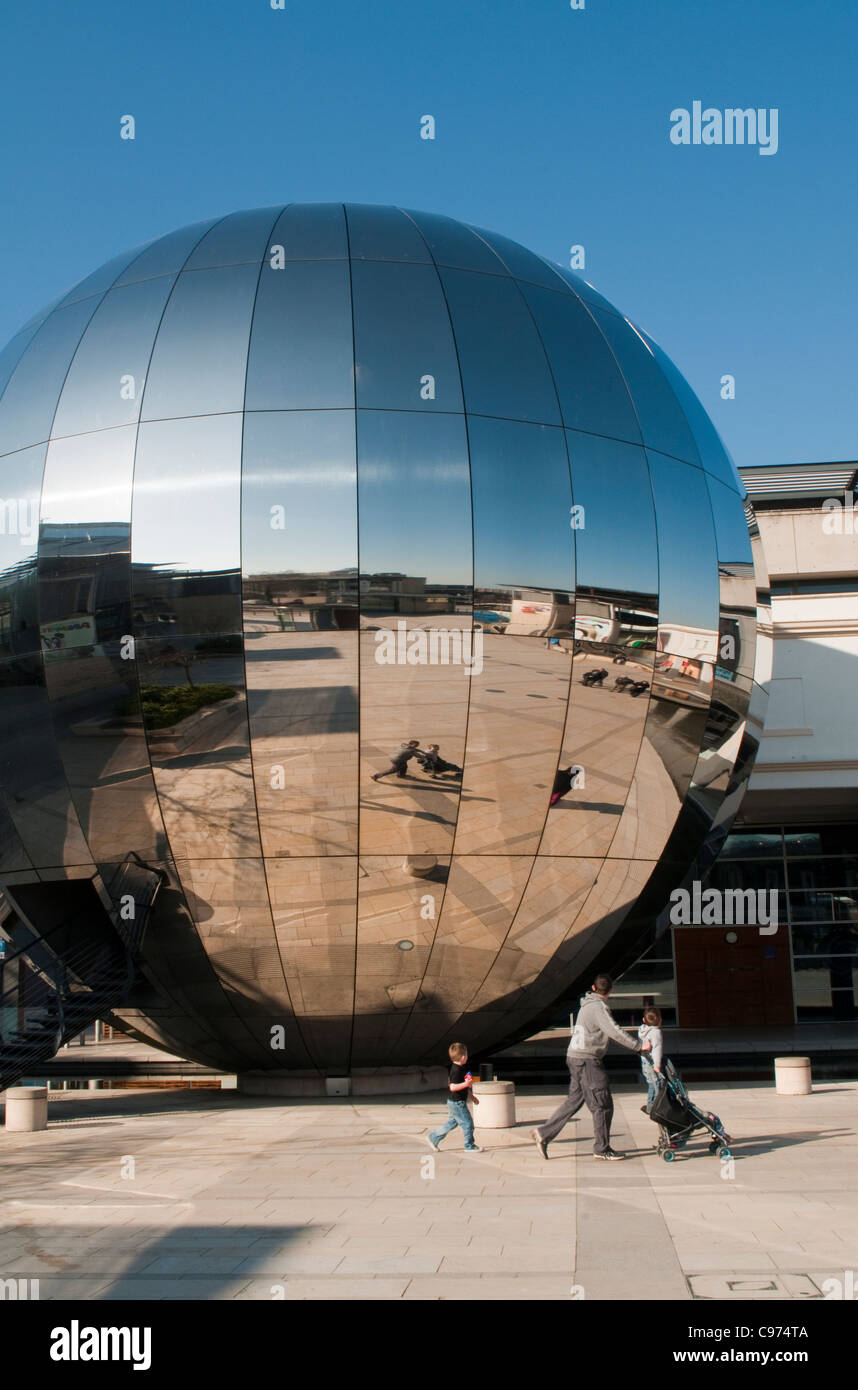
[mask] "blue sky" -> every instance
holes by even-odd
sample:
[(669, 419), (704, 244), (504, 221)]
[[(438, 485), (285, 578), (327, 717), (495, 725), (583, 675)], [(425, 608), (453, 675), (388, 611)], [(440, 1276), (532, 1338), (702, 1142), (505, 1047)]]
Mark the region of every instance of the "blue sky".
[[(567, 0), (370, 0), (288, 0), (282, 12), (265, 0), (152, 0), (143, 5), (87, 0), (86, 6), (12, 1), (5, 7), (0, 82), (5, 217), (0, 220), (0, 343), (49, 299), (117, 252), (182, 224), (244, 207), (308, 199), (386, 202), (439, 211), (501, 232), (566, 265), (572, 243), (586, 246), (586, 278), (661, 343), (699, 393), (739, 465), (855, 458), (857, 157), (854, 108), (858, 12), (851, 6), (816, 6), (796, 0), (587, 0), (584, 11), (572, 11)], [(779, 109), (779, 151), (763, 157), (755, 147), (675, 146), (669, 140), (670, 112), (698, 100), (706, 106)], [(120, 117), (130, 112), (138, 124), (135, 142), (119, 140)], [(419, 140), (419, 118), (436, 118), (436, 140)], [(720, 400), (720, 378), (735, 376), (736, 399)]]

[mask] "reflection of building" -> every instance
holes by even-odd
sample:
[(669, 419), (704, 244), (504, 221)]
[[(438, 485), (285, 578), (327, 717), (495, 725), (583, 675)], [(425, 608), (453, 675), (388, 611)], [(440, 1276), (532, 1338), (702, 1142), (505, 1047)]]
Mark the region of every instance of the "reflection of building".
[[(770, 578), (774, 656), (769, 703), (761, 746), (740, 815), (706, 881), (708, 886), (778, 891), (779, 932), (762, 940), (754, 928), (740, 928), (737, 942), (728, 942), (726, 931), (685, 927), (664, 935), (623, 979), (616, 994), (634, 1007), (650, 996), (687, 1026), (858, 1018), (858, 734), (853, 710), (858, 670), (858, 530), (849, 511), (858, 480), (855, 463), (744, 469), (743, 477), (756, 513)], [(734, 621), (746, 631), (747, 613), (738, 603)], [(788, 955), (787, 969), (778, 968), (777, 950)], [(717, 668), (716, 685), (733, 677)]]
[[(677, 875), (703, 850), (712, 858), (738, 807), (760, 729), (753, 630), (716, 667), (714, 639), (756, 608), (751, 542), (737, 475), (698, 401), (661, 349), (580, 279), (504, 239), (428, 213), (334, 204), (251, 210), (176, 232), (113, 262), (20, 333), (3, 360), (10, 373), (0, 399), (0, 496), (17, 495), (16, 517), (41, 509), (38, 545), (0, 534), (3, 652), (0, 662), (0, 882), (35, 932), (76, 880), (109, 900), (117, 865), (156, 866), (158, 890), (144, 940), (134, 943), (138, 978), (115, 1011), (141, 1035), (226, 1069), (330, 1071), (435, 1060), (457, 1035), (484, 1050), (523, 1030), (581, 975), (647, 943)], [(384, 772), (409, 740), (439, 744), (448, 771)], [(394, 623), (407, 648), (404, 661), (379, 662), (379, 630)], [(422, 630), (436, 619), (456, 637), (435, 647), (463, 658), (434, 661)], [(115, 389), (116, 342), (124, 370), (146, 385), (133, 401)], [(551, 806), (555, 773), (575, 764), (586, 774)], [(285, 273), (268, 256), (272, 244), (285, 247)], [(463, 634), (479, 624), (479, 662)]]

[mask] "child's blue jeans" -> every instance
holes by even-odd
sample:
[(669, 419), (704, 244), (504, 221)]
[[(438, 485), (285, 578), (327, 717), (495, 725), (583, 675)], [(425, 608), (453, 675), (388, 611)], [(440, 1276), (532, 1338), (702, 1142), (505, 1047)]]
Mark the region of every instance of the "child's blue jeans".
[(651, 1105), (657, 1094), (658, 1076), (651, 1062), (646, 1058), (642, 1056), (641, 1063), (643, 1077), (647, 1084), (647, 1098), (646, 1105)]
[(439, 1143), (443, 1137), (458, 1125), (462, 1128), (464, 1136), (464, 1146), (466, 1150), (476, 1149), (474, 1138), (474, 1123), (466, 1102), (462, 1100), (448, 1099), (447, 1103), (448, 1113), (448, 1118), (445, 1124), (439, 1129), (431, 1133), (430, 1137), (434, 1143)]

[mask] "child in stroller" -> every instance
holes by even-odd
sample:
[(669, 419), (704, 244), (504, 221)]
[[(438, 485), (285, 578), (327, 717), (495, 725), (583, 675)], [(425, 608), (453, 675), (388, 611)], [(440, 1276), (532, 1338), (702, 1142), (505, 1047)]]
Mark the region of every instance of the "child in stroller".
[(662, 1075), (656, 1079), (656, 1096), (646, 1109), (650, 1117), (659, 1127), (658, 1153), (666, 1161), (672, 1161), (677, 1150), (682, 1147), (697, 1130), (705, 1130), (710, 1136), (709, 1152), (723, 1159), (731, 1157), (730, 1140), (719, 1117), (698, 1107), (690, 1098), (679, 1073), (671, 1061), (667, 1060), (663, 1066)]
[(423, 771), (428, 774), (437, 775), (448, 772), (461, 775), (462, 768), (441, 758), (438, 744), (431, 744), (421, 755), (421, 763)]

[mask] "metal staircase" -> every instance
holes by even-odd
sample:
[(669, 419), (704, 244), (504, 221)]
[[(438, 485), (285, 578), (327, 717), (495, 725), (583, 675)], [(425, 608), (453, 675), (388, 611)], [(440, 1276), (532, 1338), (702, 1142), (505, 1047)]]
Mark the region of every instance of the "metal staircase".
[(58, 884), (53, 887), (53, 922), (47, 930), (39, 932), (33, 885), (4, 889), (5, 901), (0, 909), (0, 934), (6, 951), (0, 958), (0, 1091), (14, 1084), (22, 1077), (38, 1073), (41, 1066), (52, 1059), (63, 1044), (122, 1004), (136, 979), (138, 959), (151, 909), (165, 876), (162, 871), (151, 869), (135, 856), (128, 856), (105, 886), (112, 905), (108, 912), (94, 891), (85, 906), (77, 905), (57, 920), (56, 907)]

